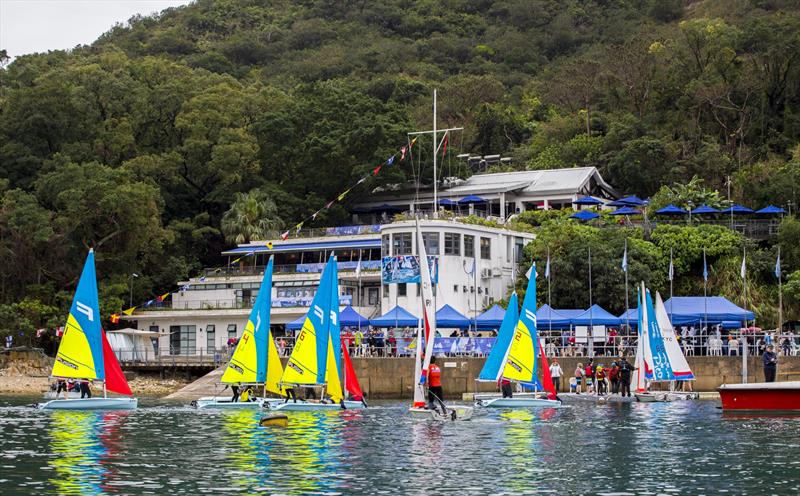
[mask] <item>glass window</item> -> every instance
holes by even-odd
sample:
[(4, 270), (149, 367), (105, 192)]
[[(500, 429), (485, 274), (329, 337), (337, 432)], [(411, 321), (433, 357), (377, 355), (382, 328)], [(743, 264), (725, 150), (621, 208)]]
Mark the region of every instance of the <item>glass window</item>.
[(407, 284), (405, 283), (399, 283), (398, 286), (398, 296), (406, 296), (407, 294)]
[(378, 298), (379, 290), (377, 287), (371, 287), (369, 288), (368, 289), (368, 304), (371, 305), (377, 305), (379, 297)]
[(471, 235), (464, 235), (464, 257), (475, 257), (475, 237)]
[(213, 352), (216, 347), (215, 336), (215, 325), (206, 325), (206, 348), (209, 352)]
[(422, 235), (427, 255), (440, 255), (439, 248), (439, 233), (422, 233)]
[(412, 254), (412, 237), (411, 233), (397, 233), (393, 235), (393, 255), (408, 255)]
[(228, 336), (229, 340), (231, 338), (236, 338), (237, 336), (237, 328), (236, 324), (229, 324), (227, 328)]
[(480, 237), (480, 253), (481, 259), (491, 259), (491, 238)]
[(447, 233), (447, 231), (444, 235), (444, 255), (460, 255), (461, 249), (460, 251), (461, 235), (457, 233)]
[(389, 296), (389, 286), (385, 284), (383, 286), (382, 284), (383, 292), (383, 297), (388, 298)]
[(179, 325), (175, 326), (170, 326), (170, 346), (172, 355), (194, 355), (196, 352), (196, 326), (192, 325)]
[(390, 250), (390, 235), (386, 234), (384, 234), (381, 238), (381, 256), (389, 256), (391, 255)]

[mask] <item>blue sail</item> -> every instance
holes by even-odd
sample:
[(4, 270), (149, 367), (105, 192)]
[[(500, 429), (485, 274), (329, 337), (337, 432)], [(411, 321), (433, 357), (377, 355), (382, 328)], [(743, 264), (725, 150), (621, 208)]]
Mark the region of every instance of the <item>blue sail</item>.
[(648, 378), (656, 381), (670, 381), (676, 379), (668, 355), (666, 348), (657, 319), (650, 291), (646, 289), (644, 297), (647, 315), (647, 337), (649, 345), (649, 355), (653, 363), (647, 364), (652, 367), (652, 373), (648, 374)]
[(338, 265), (335, 257), (331, 256), (330, 264), (331, 276), (331, 287), (329, 291), (330, 300), (329, 305), (330, 320), (329, 327), (329, 338), (333, 348), (336, 367), (336, 375), (339, 376), (342, 370), (341, 361), (341, 326), (339, 320), (339, 300), (338, 277)]
[(507, 310), (501, 324), (495, 343), (492, 347), (484, 366), (479, 375), (478, 379), (484, 381), (496, 381), (500, 379), (502, 367), (510, 344), (515, 332), (516, 324), (519, 316), (518, 297), (515, 291), (510, 297)]
[(270, 323), (273, 264), (273, 257), (270, 256), (262, 281), (250, 318), (255, 324), (255, 329), (254, 333), (257, 352), (257, 367), (256, 378), (259, 383), (266, 382), (268, 349), (270, 336)]
[(527, 287), (526, 293), (515, 329), (514, 336), (511, 342), (501, 374), (504, 378), (526, 384), (539, 384), (536, 375), (538, 363), (538, 342), (536, 307), (537, 296), (536, 292), (535, 263)]

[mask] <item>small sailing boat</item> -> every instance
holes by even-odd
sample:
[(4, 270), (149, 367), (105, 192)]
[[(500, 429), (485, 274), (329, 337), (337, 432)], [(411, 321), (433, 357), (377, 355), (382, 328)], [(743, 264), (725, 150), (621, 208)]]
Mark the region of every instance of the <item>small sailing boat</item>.
[(636, 387), (635, 396), (639, 402), (661, 402), (697, 398), (696, 393), (671, 391), (657, 392), (649, 392), (648, 383), (659, 382), (670, 382), (670, 386), (677, 380), (685, 381), (693, 380), (694, 376), (676, 338), (674, 330), (661, 297), (657, 291), (654, 305), (650, 294), (642, 281), (638, 297), (639, 314), (637, 354), (635, 367)]
[[(418, 325), (416, 342), (414, 403), (410, 409), (412, 416), (438, 420), (470, 420), (474, 408), (464, 405), (449, 405), (441, 404), (444, 411), (426, 408), (425, 389), (423, 377), (427, 376), (433, 354), (436, 329), (436, 320), (431, 280), (428, 259), (418, 219), (416, 223), (416, 232), (419, 262), (421, 293), (421, 310), (422, 314), (421, 325)], [(422, 354), (423, 344), (425, 349), (424, 358)], [(424, 337), (422, 327), (424, 325)]]
[[(528, 385), (532, 384), (536, 387), (542, 387), (536, 375), (539, 362), (546, 363), (546, 358), (537, 334), (536, 311), (536, 281), (534, 265), (528, 284), (521, 312), (517, 313), (517, 295), (513, 293), (496, 342), (477, 380), (498, 382), (503, 379)], [(478, 399), (479, 406), (490, 408), (560, 407), (560, 401), (555, 398), (555, 389), (547, 366), (543, 364), (543, 376), (545, 384), (549, 384), (548, 397), (544, 398), (536, 395), (522, 395), (515, 397)], [(541, 357), (537, 360), (539, 353)]]
[[(111, 409), (128, 410), (137, 408), (137, 399), (134, 398), (118, 362), (101, 326), (94, 257), (94, 251), (90, 250), (85, 263), (74, 297), (60, 345), (56, 357), (51, 374), (56, 379), (73, 379), (102, 383), (104, 396), (79, 399), (55, 399), (36, 405), (42, 409), (77, 410), (88, 410)], [(127, 396), (128, 397), (108, 397), (108, 391)]]
[(263, 276), (259, 292), (242, 335), (222, 376), (221, 383), (229, 385), (238, 385), (243, 388), (251, 386), (263, 387), (263, 396), (259, 398), (250, 398), (250, 401), (231, 401), (233, 397), (203, 397), (191, 403), (198, 409), (216, 408), (215, 409), (261, 408), (265, 402), (281, 402), (281, 398), (267, 398), (265, 393), (269, 392), (280, 396), (282, 392), (279, 383), (283, 370), (275, 343), (270, 328), (271, 295), (273, 268), (273, 257), (270, 257)]
[[(285, 402), (269, 406), (275, 410), (292, 411), (351, 409), (365, 408), (364, 401), (345, 400), (341, 378), (342, 362), (351, 369), (345, 371), (345, 384), (353, 395), (360, 395), (361, 391), (349, 359), (342, 360), (342, 343), (339, 319), (338, 273), (336, 257), (331, 255), (323, 272), (318, 290), (314, 298), (279, 384), (283, 388), (321, 388), (321, 401), (286, 400)], [(326, 402), (326, 393), (330, 400)]]

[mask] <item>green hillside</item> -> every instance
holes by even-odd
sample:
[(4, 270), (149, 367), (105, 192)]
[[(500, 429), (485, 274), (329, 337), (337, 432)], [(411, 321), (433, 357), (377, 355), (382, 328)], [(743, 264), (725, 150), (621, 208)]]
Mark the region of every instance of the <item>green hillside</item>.
[[(249, 208), (272, 228), (292, 225), (323, 205), (405, 143), (406, 131), (429, 127), (432, 89), (440, 90), (440, 125), (464, 126), (466, 130), (449, 152), (512, 155), (514, 170), (595, 165), (619, 191), (649, 197), (666, 185), (692, 183), (724, 191), (729, 176), (733, 199), (753, 206), (796, 204), (800, 170), (800, 8), (793, 0), (683, 0), (331, 1), (203, 0), (114, 27), (90, 46), (18, 58), (0, 70), (0, 250), (6, 262), (0, 271), (0, 314), (8, 314), (3, 326), (36, 327), (58, 320), (88, 245), (97, 247), (104, 309), (117, 311), (125, 301), (130, 272), (139, 272), (135, 300), (145, 299), (217, 259), (219, 252), (238, 230), (232, 214), (224, 224), (222, 215), (232, 207)], [(412, 177), (408, 164), (399, 164), (354, 190), (348, 201), (356, 200), (378, 186)], [(337, 205), (317, 218), (317, 226), (347, 221), (346, 205)], [(464, 176), (472, 173), (449, 156), (447, 172)], [(800, 256), (787, 255), (785, 273), (800, 268)], [(785, 254), (800, 244), (788, 231)], [(775, 247), (762, 245), (767, 260)], [(695, 280), (684, 291), (697, 290)]]

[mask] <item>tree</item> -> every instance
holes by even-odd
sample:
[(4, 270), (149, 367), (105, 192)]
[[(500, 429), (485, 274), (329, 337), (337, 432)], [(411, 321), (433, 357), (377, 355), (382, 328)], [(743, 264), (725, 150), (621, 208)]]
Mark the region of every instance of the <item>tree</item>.
[(253, 190), (247, 193), (236, 193), (235, 199), (230, 208), (223, 216), (221, 221), (222, 231), (229, 243), (246, 244), (253, 240), (263, 240), (268, 238), (270, 232), (282, 228), (282, 221), (277, 215), (278, 208), (273, 200), (258, 190)]

